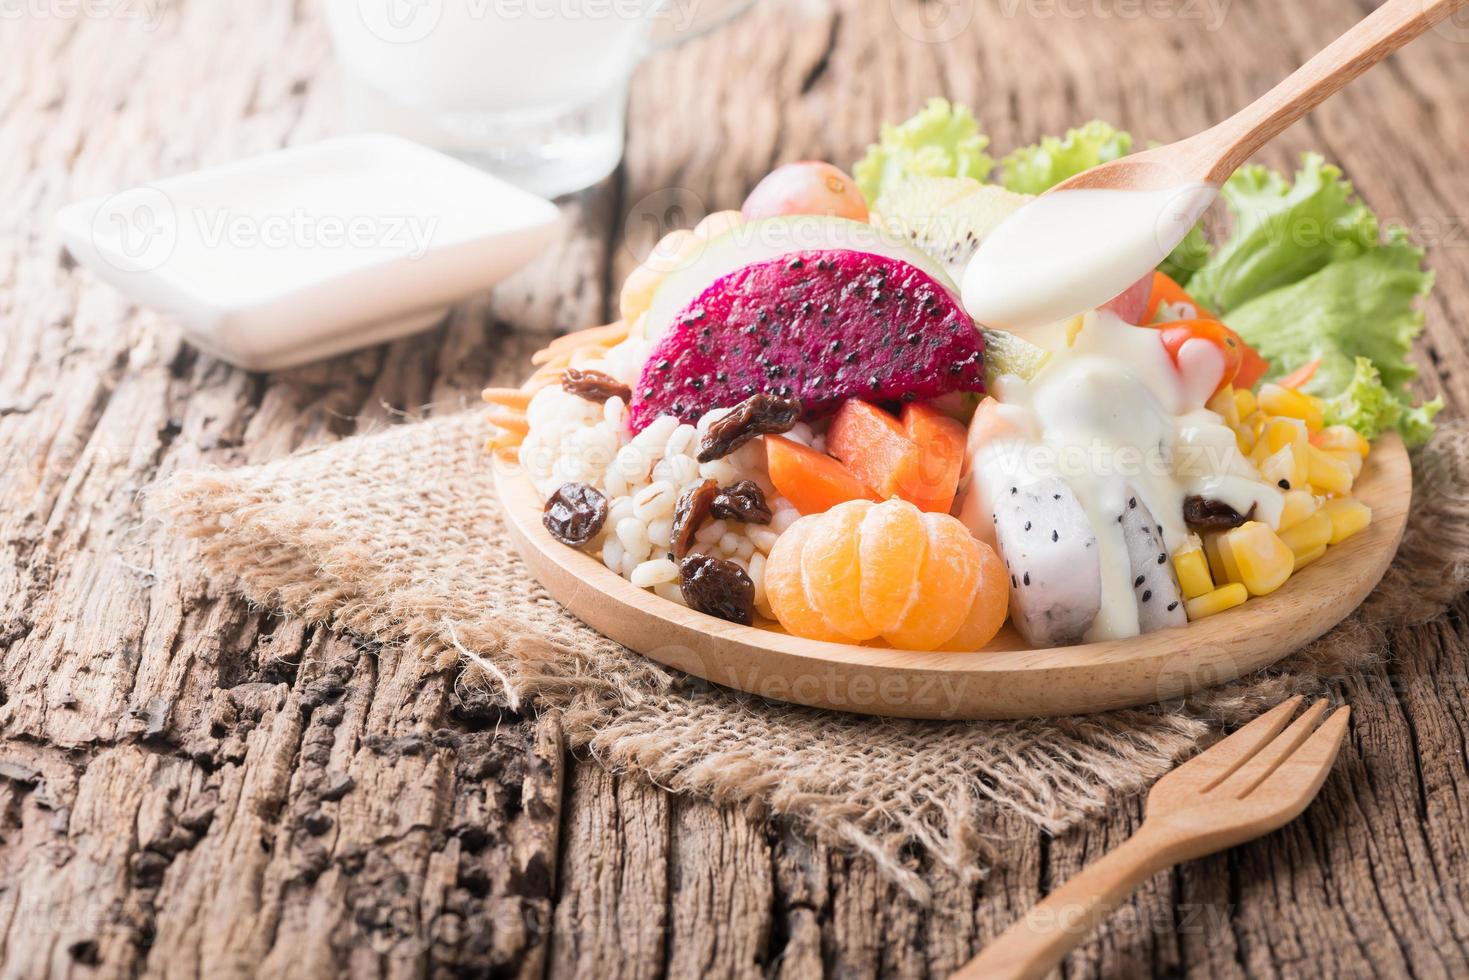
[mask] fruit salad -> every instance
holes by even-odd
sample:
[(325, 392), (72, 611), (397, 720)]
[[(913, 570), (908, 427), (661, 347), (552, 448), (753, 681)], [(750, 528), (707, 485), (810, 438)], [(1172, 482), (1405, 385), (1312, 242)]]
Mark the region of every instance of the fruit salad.
[[(536, 371), (521, 389), (489, 389), (494, 448), (514, 453), (544, 501), (546, 530), (640, 587), (722, 619), (818, 640), (916, 650), (981, 651), (1007, 623), (1036, 648), (1110, 640), (1181, 627), (1269, 593), (1371, 522), (1371, 510), (1351, 492), (1378, 434), (1395, 429), (1411, 442), (1428, 437), (1437, 403), (1412, 406), (1406, 352), (1422, 321), (1413, 304), (1432, 283), (1404, 235), (1380, 228), (1335, 169), (1310, 156), (1294, 182), (1258, 167), (1240, 171), (1223, 195), (1237, 216), (1233, 234), (1212, 243), (1197, 229), (1161, 266), (1102, 306), (1020, 334), (987, 329), (970, 317), (955, 283), (984, 238), (1037, 193), (1087, 167), (1130, 151), (1131, 136), (1097, 122), (994, 161), (971, 113), (936, 99), (912, 120), (885, 130), (851, 175), (828, 162), (792, 162), (754, 186), (743, 206), (669, 233), (620, 290), (618, 322), (560, 338), (535, 356)], [(1331, 249), (1259, 231), (1261, 221), (1290, 222), (1304, 213), (1352, 231)]]

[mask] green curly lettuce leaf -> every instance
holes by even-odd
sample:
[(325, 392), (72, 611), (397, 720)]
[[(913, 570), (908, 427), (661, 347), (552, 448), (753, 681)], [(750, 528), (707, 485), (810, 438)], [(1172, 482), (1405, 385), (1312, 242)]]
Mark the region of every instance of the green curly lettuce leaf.
[(1002, 159), (1000, 166), (1000, 182), (1009, 190), (1020, 193), (1039, 194), (1064, 180), (1100, 164), (1114, 160), (1131, 152), (1132, 135), (1099, 120), (1093, 120), (1078, 128), (1071, 129), (1061, 138), (1046, 136), (1037, 143), (1014, 151)]
[(1319, 395), (1342, 389), (1352, 380), (1356, 356), (1367, 356), (1376, 366), (1389, 390), (1401, 394), (1417, 373), (1406, 358), (1423, 326), (1423, 315), (1414, 302), (1430, 291), (1434, 276), (1420, 266), (1424, 251), (1406, 242), (1399, 231), (1389, 241), (1361, 255), (1329, 265), (1297, 281), (1259, 296), (1227, 313), (1223, 320), (1273, 364), (1273, 377), (1320, 356), (1322, 362), (1306, 389)]
[(1401, 229), (1393, 229), (1386, 240), (1353, 257), (1331, 263), (1297, 281), (1258, 296), (1224, 315), (1225, 322), (1272, 363), (1271, 378), (1320, 357), (1321, 363), (1304, 390), (1327, 399), (1350, 396), (1349, 401), (1360, 405), (1377, 404), (1367, 397), (1372, 388), (1363, 377), (1360, 361), (1365, 359), (1372, 368), (1372, 382), (1382, 389), (1383, 408), (1370, 412), (1338, 411), (1347, 423), (1370, 439), (1380, 430), (1373, 418), (1391, 418), (1383, 427), (1398, 428), (1408, 440), (1426, 437), (1435, 408), (1410, 409), (1408, 386), (1417, 375), (1407, 357), (1423, 325), (1423, 315), (1416, 302), (1431, 291), (1434, 275), (1422, 267), (1423, 250), (1410, 244)]
[(1365, 253), (1376, 244), (1379, 231), (1376, 216), (1353, 194), (1353, 189), (1337, 167), (1326, 164), (1318, 154), (1306, 154), (1293, 182), (1280, 173), (1260, 165), (1241, 168), (1223, 185), (1222, 196), (1236, 218), (1234, 232), (1189, 279), (1189, 292), (1205, 307), (1222, 315), (1278, 287), (1295, 283), (1330, 264)]
[[(1375, 214), (1356, 198), (1352, 185), (1318, 155), (1307, 153), (1293, 179), (1263, 166), (1244, 167), (1227, 181), (1221, 194), (1234, 216), (1234, 231), (1215, 247), (1197, 226), (1160, 266), (1206, 308), (1214, 311), (1271, 362), (1273, 378), (1320, 357), (1321, 363), (1306, 389), (1328, 401), (1330, 417), (1370, 438), (1394, 428), (1412, 445), (1428, 438), (1440, 400), (1413, 408), (1408, 387), (1416, 375), (1407, 355), (1424, 324), (1418, 301), (1431, 290), (1433, 275), (1422, 267), (1423, 254), (1399, 228), (1383, 233)], [(881, 137), (854, 170), (867, 200), (874, 201), (885, 186), (914, 176), (966, 176), (984, 180), (994, 165), (971, 111), (936, 98), (920, 113), (898, 126), (883, 126)], [(1038, 194), (1086, 169), (1129, 154), (1132, 136), (1101, 121), (1094, 121), (1010, 153), (1000, 161), (997, 181), (1013, 192)]]
[(877, 200), (884, 188), (910, 177), (968, 177), (984, 181), (993, 167), (993, 159), (984, 152), (990, 141), (980, 132), (975, 118), (969, 109), (940, 98), (929, 99), (923, 110), (901, 124), (881, 126), (879, 141), (869, 146), (865, 155), (854, 167), (853, 174), (861, 192), (870, 204)]
[(1443, 407), (1442, 399), (1438, 398), (1414, 408), (1390, 392), (1384, 384), (1374, 363), (1366, 357), (1356, 357), (1353, 378), (1341, 392), (1324, 400), (1324, 416), (1326, 423), (1347, 425), (1370, 440), (1383, 432), (1395, 429), (1400, 432), (1407, 446), (1415, 446), (1427, 441), (1434, 431), (1433, 418)]

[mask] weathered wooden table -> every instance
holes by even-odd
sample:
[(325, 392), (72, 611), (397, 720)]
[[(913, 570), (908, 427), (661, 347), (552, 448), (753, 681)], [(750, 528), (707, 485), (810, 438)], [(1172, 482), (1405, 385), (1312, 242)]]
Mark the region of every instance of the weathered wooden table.
[[(1008, 862), (975, 889), (935, 873), (932, 908), (905, 901), (863, 859), (805, 845), (780, 826), (618, 777), (566, 752), (554, 721), (519, 717), (457, 689), (453, 670), (428, 677), (403, 656), (255, 609), (211, 586), (139, 505), (150, 484), (180, 468), (262, 460), (419, 413), (470, 404), (486, 379), (510, 380), (548, 334), (603, 321), (638, 247), (669, 208), (731, 207), (772, 163), (807, 156), (851, 162), (882, 120), (903, 118), (933, 93), (970, 102), (1001, 149), (1098, 115), (1150, 139), (1182, 136), (1244, 103), (1365, 12), (1364, 0), (1023, 0), (766, 2), (732, 28), (653, 59), (637, 76), (625, 167), (572, 205), (573, 227), (552, 255), (425, 335), (296, 371), (249, 375), (191, 350), (165, 320), (130, 306), (64, 257), (49, 219), (68, 200), (333, 132), (339, 91), (316, 2), (73, 3), (35, 0), (0, 15), (0, 718), (0, 955), (5, 976), (448, 974), (539, 976), (943, 976), (1050, 887), (1137, 825), (1138, 802), (1054, 840), (1015, 820), (991, 829)], [(1067, 964), (1067, 975), (1469, 975), (1469, 698), (1467, 602), (1446, 619), (1391, 637), (1397, 660), (1336, 686), (1356, 709), (1345, 759), (1306, 818), (1267, 839), (1158, 878)], [(1440, 275), (1424, 345), (1425, 386), (1445, 393), (1454, 415), (1469, 405), (1469, 115), (1469, 27), (1432, 34), (1352, 87), (1278, 142), (1272, 163), (1313, 147), (1346, 165), (1373, 206), (1417, 231)]]

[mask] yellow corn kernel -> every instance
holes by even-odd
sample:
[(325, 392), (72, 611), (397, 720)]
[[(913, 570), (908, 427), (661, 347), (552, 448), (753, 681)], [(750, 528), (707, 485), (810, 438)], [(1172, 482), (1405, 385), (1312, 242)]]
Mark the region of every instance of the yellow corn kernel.
[(1284, 493), (1284, 503), (1279, 523), (1279, 530), (1282, 532), (1298, 524), (1316, 512), (1320, 505), (1316, 497), (1305, 489), (1294, 489)]
[(1238, 581), (1253, 595), (1264, 595), (1274, 591), (1288, 579), (1294, 568), (1294, 554), (1267, 524), (1256, 521), (1249, 521), (1220, 535), (1218, 546), (1226, 568), (1231, 564), (1238, 570)]
[(1258, 438), (1265, 425), (1269, 420), (1269, 416), (1257, 409), (1248, 415), (1242, 417), (1242, 426), (1248, 427), (1251, 432)]
[(1085, 325), (1085, 316), (1077, 315), (1067, 322), (1066, 329), (1066, 344), (1068, 347), (1073, 346), (1077, 338)]
[(1258, 407), (1257, 399), (1252, 391), (1248, 389), (1236, 389), (1234, 393), (1237, 414), (1242, 419), (1251, 415)]
[(1185, 598), (1192, 599), (1212, 591), (1214, 586), (1206, 558), (1201, 545), (1191, 545), (1177, 551), (1172, 559), (1182, 592)]
[(1265, 440), (1257, 433), (1255, 442), (1250, 454), (1250, 458), (1257, 468), (1263, 466), (1265, 462), (1271, 455), (1271, 451)]
[(1332, 532), (1329, 543), (1337, 544), (1367, 527), (1371, 521), (1371, 509), (1360, 501), (1349, 497), (1343, 497), (1326, 501), (1321, 510), (1331, 520)]
[(1346, 465), (1354, 482), (1359, 476), (1364, 464), (1364, 460), (1362, 456), (1351, 450), (1326, 450), (1327, 454), (1339, 460)]
[(1238, 412), (1237, 405), (1232, 387), (1227, 385), (1218, 390), (1206, 403), (1206, 408), (1220, 415), (1226, 424), (1232, 427), (1238, 426), (1242, 418)]
[(1323, 421), (1320, 401), (1299, 391), (1268, 382), (1260, 387), (1258, 402), (1262, 410), (1274, 416), (1283, 416), (1301, 420), (1312, 431), (1322, 429)]
[(1352, 451), (1365, 458), (1370, 450), (1370, 443), (1356, 431), (1345, 425), (1330, 425), (1312, 435), (1310, 440), (1312, 444), (1324, 450)]
[(1269, 453), (1274, 453), (1286, 446), (1290, 446), (1298, 453), (1304, 453), (1309, 444), (1309, 433), (1304, 423), (1297, 419), (1289, 417), (1272, 417), (1266, 423), (1262, 431), (1263, 442), (1267, 445)]
[(1242, 424), (1234, 428), (1238, 450), (1244, 455), (1249, 456), (1256, 446), (1256, 438), (1254, 432), (1248, 427)]
[(1303, 555), (1297, 555), (1295, 562), (1295, 570), (1298, 571), (1322, 557), (1327, 552), (1327, 545), (1323, 544)]
[(1328, 544), (1332, 535), (1333, 527), (1330, 518), (1319, 509), (1304, 520), (1291, 527), (1278, 531), (1278, 536), (1290, 549), (1299, 562), (1300, 557)]
[(1233, 558), (1220, 545), (1221, 533), (1203, 535), (1204, 551), (1213, 581), (1217, 585), (1239, 581), (1238, 569), (1233, 563)]
[(1207, 617), (1243, 604), (1249, 597), (1248, 591), (1242, 584), (1230, 583), (1204, 595), (1186, 600), (1185, 609), (1188, 619), (1192, 621)]
[(1353, 480), (1350, 469), (1346, 463), (1313, 446), (1308, 446), (1307, 458), (1308, 464), (1308, 478), (1312, 486), (1319, 492), (1325, 494), (1344, 494), (1350, 492)]
[[(1283, 490), (1300, 489), (1307, 487), (1309, 480), (1308, 462), (1305, 453), (1297, 454), (1292, 446), (1287, 445), (1265, 457), (1258, 465), (1262, 477), (1266, 482), (1274, 484)], [(1256, 455), (1261, 451), (1257, 445)]]

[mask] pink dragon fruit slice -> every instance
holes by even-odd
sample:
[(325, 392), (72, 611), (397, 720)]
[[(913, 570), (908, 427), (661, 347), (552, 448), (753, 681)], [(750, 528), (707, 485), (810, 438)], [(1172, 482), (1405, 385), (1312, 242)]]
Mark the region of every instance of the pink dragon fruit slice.
[(664, 413), (692, 423), (710, 409), (734, 405), (759, 392), (800, 399), (807, 419), (823, 417), (853, 396), (876, 402), (931, 399), (955, 391), (984, 392), (983, 336), (954, 296), (924, 272), (900, 260), (852, 250), (808, 250), (749, 265), (716, 281), (681, 313), (650, 354), (631, 402), (631, 428), (637, 432)]

